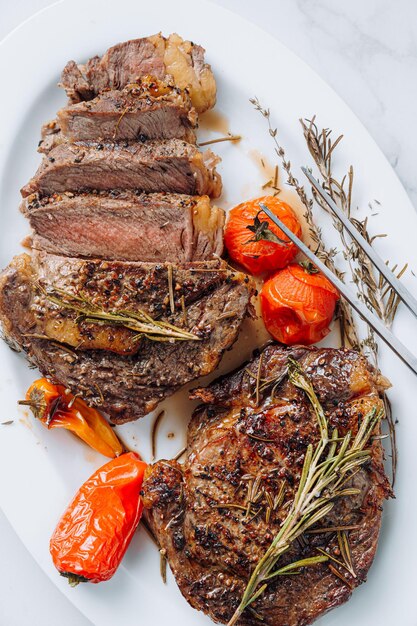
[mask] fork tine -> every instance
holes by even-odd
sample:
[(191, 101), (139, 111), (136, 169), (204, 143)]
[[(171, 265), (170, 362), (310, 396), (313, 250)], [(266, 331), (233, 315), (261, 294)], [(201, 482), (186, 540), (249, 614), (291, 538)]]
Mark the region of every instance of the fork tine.
[(400, 281), (376, 252), (373, 247), (369, 244), (344, 213), (333, 200), (328, 193), (324, 191), (320, 184), (305, 167), (301, 168), (313, 187), (327, 205), (340, 221), (351, 236), (363, 250), (373, 264), (391, 286), (400, 298), (413, 314), (417, 317), (417, 301), (414, 297)]
[(314, 253), (290, 230), (286, 226), (267, 206), (261, 203), (260, 206), (265, 213), (316, 267), (322, 272), (358, 313), (374, 330), (403, 362), (417, 375), (417, 357), (411, 353), (393, 333), (385, 327), (378, 317), (371, 312), (357, 297), (355, 293), (334, 275)]

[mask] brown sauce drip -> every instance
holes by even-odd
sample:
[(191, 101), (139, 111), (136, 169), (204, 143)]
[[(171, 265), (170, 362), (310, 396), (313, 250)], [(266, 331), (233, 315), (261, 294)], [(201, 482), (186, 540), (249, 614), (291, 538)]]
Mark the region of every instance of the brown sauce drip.
[(218, 133), (225, 136), (230, 132), (230, 126), (228, 118), (223, 114), (216, 110), (210, 110), (200, 116), (199, 121), (199, 128), (205, 130), (210, 130)]

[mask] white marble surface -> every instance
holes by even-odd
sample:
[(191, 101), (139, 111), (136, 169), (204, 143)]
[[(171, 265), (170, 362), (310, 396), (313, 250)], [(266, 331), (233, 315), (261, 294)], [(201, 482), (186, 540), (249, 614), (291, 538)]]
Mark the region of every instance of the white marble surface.
[[(246, 17), (274, 35), (313, 67), (345, 100), (367, 128), (392, 164), (417, 208), (417, 183), (414, 177), (414, 170), (417, 157), (417, 127), (415, 123), (415, 112), (417, 108), (417, 4), (412, 0), (398, 0), (394, 3), (388, 0), (255, 0), (212, 0)], [(92, 626), (49, 581), (27, 552), (0, 511), (0, 626)], [(32, 13), (50, 4), (49, 0), (0, 0), (0, 40)], [(271, 69), (271, 80), (279, 80), (279, 66)]]

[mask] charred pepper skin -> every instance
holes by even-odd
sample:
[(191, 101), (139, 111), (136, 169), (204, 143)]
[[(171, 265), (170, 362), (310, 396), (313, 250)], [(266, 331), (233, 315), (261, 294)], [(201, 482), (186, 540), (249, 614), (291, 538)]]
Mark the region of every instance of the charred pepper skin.
[(58, 523), (50, 541), (50, 551), (54, 565), (61, 574), (69, 579), (70, 584), (85, 582), (99, 583), (110, 579), (116, 571), (128, 547), (140, 520), (143, 508), (140, 492), (146, 465), (136, 453), (130, 452), (121, 455), (101, 467), (82, 485)]

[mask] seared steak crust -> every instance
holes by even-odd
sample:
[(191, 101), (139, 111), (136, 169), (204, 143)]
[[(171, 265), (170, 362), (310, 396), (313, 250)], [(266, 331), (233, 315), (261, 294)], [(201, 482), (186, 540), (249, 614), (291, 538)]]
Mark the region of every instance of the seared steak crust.
[(56, 146), (45, 156), (35, 175), (21, 191), (23, 197), (36, 193), (47, 195), (68, 191), (131, 189), (147, 192), (173, 192), (194, 195), (207, 195), (217, 198), (221, 192), (221, 178), (214, 168), (218, 160), (210, 150), (200, 153), (195, 146), (176, 139), (165, 141), (150, 141), (145, 143), (101, 144), (86, 143), (82, 144), (74, 144), (62, 143)]
[[(122, 262), (102, 263), (40, 255), (36, 266), (27, 254), (15, 258), (0, 278), (0, 316), (7, 339), (20, 349), (24, 350), (29, 358), (42, 372), (77, 392), (81, 392), (86, 400), (101, 407), (116, 424), (133, 420), (148, 413), (162, 400), (190, 381), (213, 371), (217, 366), (224, 351), (234, 343), (250, 302), (252, 287), (243, 275), (227, 269), (219, 262), (193, 265), (204, 271), (187, 274), (187, 267), (176, 271), (178, 281), (185, 278), (181, 288), (186, 304), (187, 327), (201, 333), (201, 340), (170, 343), (161, 343), (142, 338), (136, 355), (122, 355), (103, 350), (77, 350), (53, 338), (44, 339), (46, 331), (52, 334), (54, 319), (67, 319), (67, 312), (61, 311), (62, 317), (54, 318), (54, 314), (34, 292), (34, 284), (37, 280), (44, 285), (48, 282), (67, 292), (73, 290), (95, 298), (95, 303), (104, 307), (107, 298), (115, 312), (127, 305), (131, 309), (138, 306), (157, 318), (156, 314), (179, 327), (184, 321), (180, 290), (175, 293), (176, 312), (170, 316), (165, 299), (167, 294), (166, 265), (138, 264), (127, 267)], [(114, 328), (110, 331), (114, 342), (121, 338)], [(94, 333), (86, 336), (86, 341), (94, 339)], [(136, 281), (141, 282), (132, 291), (132, 284)]]
[(223, 254), (223, 234), (224, 212), (215, 206), (211, 207), (208, 196), (191, 196), (176, 194), (137, 194), (128, 191), (95, 193), (79, 193), (67, 192), (41, 198), (36, 193), (22, 201), (21, 209), (28, 218), (34, 233), (32, 244), (33, 248), (70, 256), (138, 261), (184, 263), (194, 261), (202, 261)]
[[(269, 345), (262, 354), (236, 372), (213, 383), (208, 388), (194, 390), (191, 397), (204, 401), (195, 411), (188, 429), (188, 456), (183, 467), (175, 462), (161, 461), (152, 466), (142, 489), (148, 520), (162, 548), (166, 550), (169, 563), (184, 596), (194, 608), (204, 611), (216, 621), (227, 623), (238, 605), (250, 572), (268, 547), (286, 515), (286, 505), (293, 497), (298, 484), (307, 445), (318, 441), (318, 428), (310, 405), (303, 393), (289, 383), (286, 373), (288, 356), (298, 359), (307, 372), (324, 408), (330, 423), (342, 435), (349, 429), (356, 432), (362, 416), (372, 408), (380, 408), (379, 386), (386, 382), (372, 371), (365, 359), (354, 351)], [(353, 588), (365, 580), (376, 550), (381, 520), (381, 505), (389, 490), (382, 463), (381, 440), (373, 440), (371, 462), (351, 480), (361, 494), (340, 499), (328, 517), (319, 522), (319, 527), (353, 526), (348, 535), (356, 579), (343, 568), (333, 563), (347, 582), (334, 575), (326, 563), (304, 568), (298, 576), (278, 576), (238, 622), (243, 625), (304, 626), (311, 623), (320, 615), (349, 599)], [(292, 546), (279, 562), (284, 565), (295, 560), (317, 554), (317, 547), (328, 551), (341, 560), (335, 531), (304, 535), (303, 541)], [(260, 381), (272, 381), (256, 401), (256, 380), (259, 371)], [(274, 509), (271, 505), (279, 495), (282, 488), (285, 494), (282, 503)], [(246, 512), (249, 489), (256, 503)], [(273, 397), (270, 389), (276, 384)]]
[(188, 90), (193, 104), (198, 112), (202, 112), (214, 106), (216, 98), (216, 85), (210, 66), (204, 62), (204, 48), (189, 41), (185, 41), (175, 33), (166, 38), (158, 34), (149, 37), (127, 41), (109, 48), (101, 58), (97, 56), (92, 58), (84, 65), (77, 65), (74, 61), (70, 61), (63, 70), (60, 83), (72, 102), (92, 99), (98, 94), (109, 89), (120, 89), (144, 76), (150, 75), (157, 79), (172, 78), (175, 85), (184, 90)]

